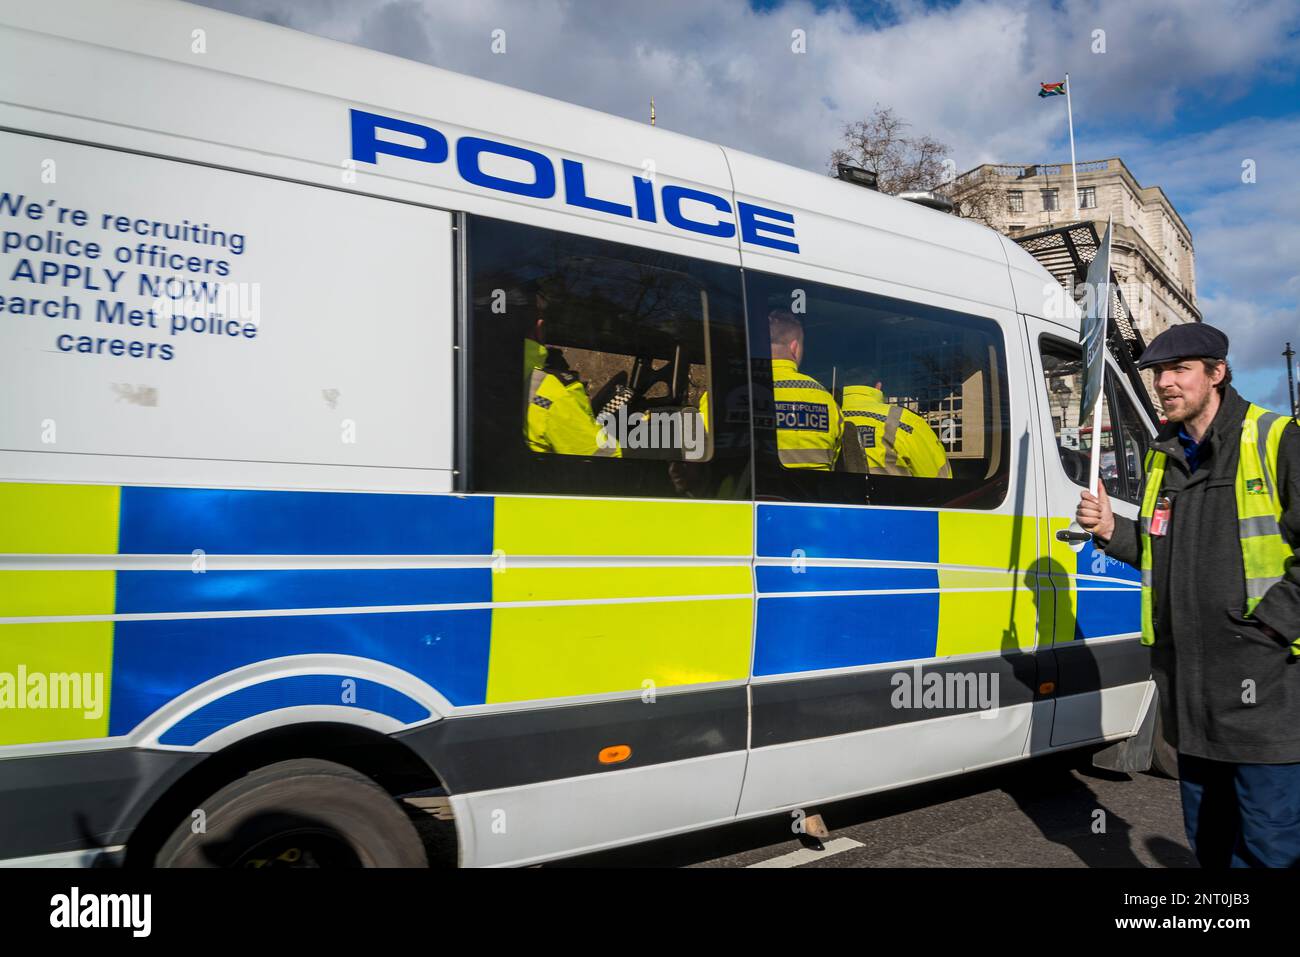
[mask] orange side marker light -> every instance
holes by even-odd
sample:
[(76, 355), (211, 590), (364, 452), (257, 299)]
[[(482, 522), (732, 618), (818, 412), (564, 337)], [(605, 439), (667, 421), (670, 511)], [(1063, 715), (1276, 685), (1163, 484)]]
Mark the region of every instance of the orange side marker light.
[(614, 764), (623, 762), (630, 758), (632, 751), (629, 745), (616, 745), (603, 748), (598, 755), (598, 759), (601, 764)]

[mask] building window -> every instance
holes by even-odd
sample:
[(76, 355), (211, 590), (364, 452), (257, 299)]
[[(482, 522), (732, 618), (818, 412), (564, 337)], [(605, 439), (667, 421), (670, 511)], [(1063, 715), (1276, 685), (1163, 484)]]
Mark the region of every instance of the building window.
[(1089, 186), (1080, 188), (1078, 193), (1079, 205), (1080, 209), (1091, 208), (1096, 208), (1097, 204), (1096, 197), (1096, 187)]
[(739, 270), (675, 255), (481, 217), (468, 218), (470, 288), (466, 486), (472, 491), (700, 498), (748, 499), (749, 433), (745, 335)]
[[(752, 356), (757, 495), (782, 501), (995, 509), (1005, 498), (1009, 473), (1009, 394), (1003, 336), (997, 322), (954, 311), (752, 270), (745, 275)], [(790, 312), (793, 301), (805, 307), (798, 313)]]
[(1054, 211), (1058, 210), (1058, 189), (1053, 188), (1041, 190), (1042, 205), (1044, 211)]
[(1008, 210), (1011, 212), (1024, 212), (1024, 196), (1023, 191), (1017, 190), (1007, 192), (1008, 202)]
[(1008, 224), (1008, 230), (1012, 232), (1023, 230), (1026, 225), (1018, 223)]

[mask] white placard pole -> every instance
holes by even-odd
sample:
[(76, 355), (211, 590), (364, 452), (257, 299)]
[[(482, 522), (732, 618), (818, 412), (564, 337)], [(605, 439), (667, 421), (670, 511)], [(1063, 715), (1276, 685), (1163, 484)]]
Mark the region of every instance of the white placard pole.
[(1102, 415), (1102, 394), (1099, 394), (1092, 413), (1092, 445), (1090, 459), (1088, 488), (1100, 499), (1100, 478), (1099, 474), (1100, 454), (1102, 439), (1101, 431)]

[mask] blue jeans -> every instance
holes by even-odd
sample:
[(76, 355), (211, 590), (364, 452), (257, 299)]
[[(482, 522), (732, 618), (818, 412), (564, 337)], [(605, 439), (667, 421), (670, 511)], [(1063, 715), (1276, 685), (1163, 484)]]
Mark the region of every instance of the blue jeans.
[(1203, 868), (1243, 867), (1300, 868), (1300, 764), (1244, 764), (1216, 761), (1178, 753), (1178, 761), (1185, 831), (1190, 845)]

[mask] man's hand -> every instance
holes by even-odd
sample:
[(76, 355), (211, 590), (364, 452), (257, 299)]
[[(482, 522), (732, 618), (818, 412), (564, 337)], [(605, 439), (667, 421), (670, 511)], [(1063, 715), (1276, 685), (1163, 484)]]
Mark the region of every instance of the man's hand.
[(1079, 504), (1076, 511), (1076, 521), (1084, 529), (1090, 532), (1097, 538), (1108, 540), (1112, 537), (1115, 528), (1114, 517), (1106, 489), (1103, 484), (1099, 486), (1100, 495), (1099, 499), (1087, 490), (1081, 492)]

